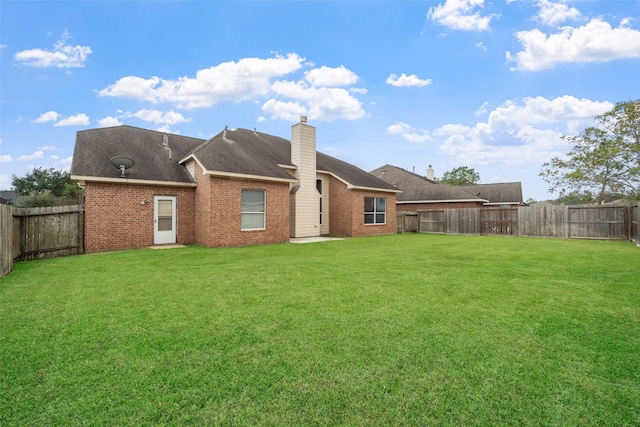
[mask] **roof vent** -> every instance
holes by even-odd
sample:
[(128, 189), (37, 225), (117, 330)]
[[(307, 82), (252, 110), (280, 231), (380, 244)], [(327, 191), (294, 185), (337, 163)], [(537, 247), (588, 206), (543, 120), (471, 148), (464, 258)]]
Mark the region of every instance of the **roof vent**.
[(223, 132), (223, 139), (226, 139), (227, 131), (228, 126), (226, 124)]

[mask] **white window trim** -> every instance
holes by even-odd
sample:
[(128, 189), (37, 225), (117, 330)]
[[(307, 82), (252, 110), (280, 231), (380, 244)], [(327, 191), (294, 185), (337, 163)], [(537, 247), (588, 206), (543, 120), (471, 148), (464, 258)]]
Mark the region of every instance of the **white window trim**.
[[(374, 222), (372, 223), (366, 223), (366, 220), (364, 223), (365, 226), (380, 226), (385, 225), (388, 223), (386, 222), (387, 216), (387, 201), (385, 197), (370, 197), (366, 196), (365, 199), (370, 198), (374, 199), (373, 206), (374, 204), (374, 211), (372, 212), (363, 211), (365, 216), (368, 214), (373, 214), (374, 218)], [(376, 200), (378, 199), (384, 199), (385, 201), (385, 207), (384, 216), (385, 220), (383, 223), (379, 223), (375, 222), (376, 218), (376, 215), (380, 214), (376, 211)]]
[[(262, 231), (266, 230), (266, 223), (267, 201), (267, 192), (266, 190), (246, 188), (241, 190), (241, 219), (240, 230), (244, 232), (258, 231)], [(249, 191), (262, 192), (264, 195), (264, 212), (246, 212), (242, 211), (242, 192)], [(242, 214), (263, 214), (263, 221), (264, 227), (260, 228), (242, 228)]]

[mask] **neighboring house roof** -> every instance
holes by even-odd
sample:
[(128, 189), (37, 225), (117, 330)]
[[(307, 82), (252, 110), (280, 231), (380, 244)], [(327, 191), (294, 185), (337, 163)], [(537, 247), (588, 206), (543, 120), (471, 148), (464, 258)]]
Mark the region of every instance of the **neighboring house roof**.
[[(225, 130), (208, 140), (192, 138), (169, 134), (168, 139), (172, 154), (172, 161), (163, 146), (164, 133), (127, 126), (80, 131), (77, 135), (72, 167), (72, 174), (76, 180), (92, 177), (107, 180), (117, 180), (121, 173), (109, 163), (114, 155), (132, 158), (137, 163), (126, 172), (126, 179), (131, 182), (139, 181), (160, 181), (193, 184), (193, 179), (183, 165), (191, 159), (195, 159), (208, 174), (295, 182), (296, 178), (292, 173), (297, 167), (291, 163), (291, 142), (283, 138), (245, 129)], [(352, 187), (367, 188), (395, 192), (399, 192), (397, 188), (357, 167), (327, 155), (316, 152), (316, 171), (329, 173)]]
[(516, 204), (520, 205), (523, 203), (521, 182), (511, 182), (507, 183), (481, 184), (463, 186), (458, 187), (481, 198), (486, 199), (490, 202), (485, 204)]
[(387, 182), (403, 192), (397, 196), (397, 203), (431, 203), (454, 202), (472, 202), (487, 203), (487, 199), (472, 194), (458, 187), (442, 184), (428, 179), (424, 177), (395, 166), (387, 164), (372, 171), (371, 174)]
[(17, 199), (17, 195), (15, 191), (7, 190), (2, 190), (4, 191), (0, 191), (0, 204), (4, 204), (11, 205), (15, 204), (15, 203)]
[[(77, 133), (71, 170), (75, 179), (94, 178), (105, 180), (120, 179), (120, 171), (111, 164), (111, 159), (115, 156), (123, 156), (134, 160), (135, 165), (126, 171), (126, 178), (129, 182), (146, 181), (193, 184), (194, 180), (186, 169), (176, 162), (203, 142), (205, 140), (122, 125), (121, 126), (78, 131)], [(164, 135), (167, 135), (170, 151), (163, 147)]]

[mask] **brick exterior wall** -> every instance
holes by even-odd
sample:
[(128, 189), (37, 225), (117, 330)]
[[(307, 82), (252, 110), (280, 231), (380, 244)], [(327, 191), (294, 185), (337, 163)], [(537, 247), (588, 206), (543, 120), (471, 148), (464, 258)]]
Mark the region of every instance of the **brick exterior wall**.
[[(332, 176), (329, 183), (330, 187), (330, 205), (329, 209), (330, 215), (330, 222), (329, 233), (333, 235), (350, 237), (367, 236), (396, 233), (396, 197), (395, 193), (391, 193), (348, 189), (346, 185), (333, 177)], [(364, 225), (364, 197), (381, 197), (386, 198), (386, 224), (382, 225)]]
[(399, 212), (415, 212), (419, 210), (433, 210), (452, 209), (475, 208), (483, 208), (483, 202), (450, 202), (446, 203), (416, 203), (398, 204), (395, 209)]
[[(198, 205), (196, 209), (196, 242), (209, 247), (223, 247), (278, 243), (288, 242), (290, 233), (289, 214), (289, 184), (208, 176), (204, 176), (200, 170), (198, 177)], [(241, 230), (241, 193), (243, 189), (266, 191), (266, 205), (265, 230)]]
[[(154, 242), (154, 196), (176, 196), (177, 212), (177, 244), (189, 244), (194, 242), (195, 236), (194, 224), (195, 220), (194, 214), (195, 194), (194, 188), (153, 186), (109, 183), (87, 182), (85, 189), (85, 251), (90, 252), (151, 246)], [(148, 200), (148, 203), (142, 204), (142, 200)]]
[[(85, 251), (90, 252), (153, 246), (154, 240), (154, 196), (176, 196), (177, 206), (177, 244), (195, 243), (210, 247), (226, 247), (289, 242), (290, 236), (290, 199), (288, 183), (247, 180), (203, 175), (201, 168), (196, 164), (195, 171), (198, 186), (194, 188), (90, 182), (85, 183)], [(332, 177), (329, 181), (329, 234), (351, 237), (396, 233), (396, 196), (392, 193), (348, 189), (345, 184)], [(266, 230), (241, 230), (241, 193), (243, 189), (266, 190)], [(364, 197), (383, 197), (387, 199), (386, 225), (364, 225)], [(149, 200), (143, 205), (141, 200)]]

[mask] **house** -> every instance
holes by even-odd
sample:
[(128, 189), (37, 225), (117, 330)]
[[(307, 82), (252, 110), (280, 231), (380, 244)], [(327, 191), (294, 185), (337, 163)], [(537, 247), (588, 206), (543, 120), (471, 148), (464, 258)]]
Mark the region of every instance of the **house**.
[(0, 204), (13, 205), (16, 203), (17, 199), (17, 195), (15, 191), (9, 190), (3, 190), (1, 191), (0, 192)]
[(210, 247), (221, 247), (288, 242), (290, 238), (331, 235), (352, 237), (394, 233), (396, 228), (396, 188), (353, 165), (316, 151), (316, 129), (301, 116), (301, 121), (293, 126), (291, 140), (246, 129), (224, 130), (209, 140), (200, 139), (126, 126), (84, 130), (77, 133), (71, 174), (85, 190), (85, 248), (88, 252), (166, 244), (199, 244)]
[(520, 182), (496, 184), (480, 184), (468, 186), (452, 186), (440, 183), (432, 179), (432, 168), (431, 170), (431, 179), (392, 165), (387, 164), (371, 171), (371, 174), (383, 180), (403, 192), (397, 195), (396, 210), (403, 212), (414, 212), (420, 210), (475, 208), (502, 206), (517, 206), (522, 205), (522, 191)]
[(403, 192), (397, 195), (396, 210), (404, 212), (414, 212), (420, 210), (463, 208), (476, 208), (490, 201), (465, 191), (458, 187), (441, 184), (435, 181), (392, 165), (387, 164), (374, 170), (371, 174), (383, 180)]
[(516, 207), (524, 205), (522, 193), (522, 187), (520, 182), (510, 182), (506, 183), (478, 184), (458, 187), (461, 189), (479, 197), (488, 200), (487, 202), (483, 204), (486, 207)]

